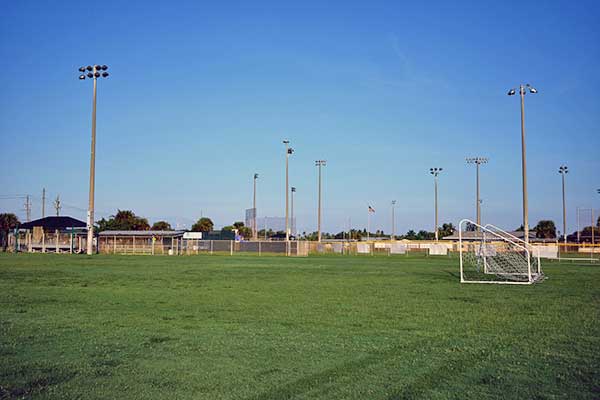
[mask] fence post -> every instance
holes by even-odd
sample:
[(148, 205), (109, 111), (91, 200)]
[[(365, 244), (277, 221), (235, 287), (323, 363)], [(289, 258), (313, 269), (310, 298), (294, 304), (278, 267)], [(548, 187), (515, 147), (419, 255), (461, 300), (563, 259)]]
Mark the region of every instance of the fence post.
[(213, 240), (210, 240), (210, 253), (212, 256), (213, 252)]
[(42, 230), (42, 253), (45, 253), (45, 233), (43, 229)]
[(230, 254), (232, 257), (233, 253), (233, 241), (230, 241)]
[(258, 241), (258, 253), (260, 257), (261, 255), (261, 243), (262, 242)]

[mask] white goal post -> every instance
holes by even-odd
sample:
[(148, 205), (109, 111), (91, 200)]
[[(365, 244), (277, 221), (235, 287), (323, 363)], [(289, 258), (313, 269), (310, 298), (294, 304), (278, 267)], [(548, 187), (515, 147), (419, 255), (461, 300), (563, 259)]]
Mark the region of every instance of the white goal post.
[[(530, 244), (491, 224), (481, 226), (470, 220), (464, 219), (459, 224), (460, 279), (462, 283), (530, 284), (537, 282), (543, 277), (539, 254)], [(468, 224), (477, 229), (469, 235), (463, 235), (463, 228)]]

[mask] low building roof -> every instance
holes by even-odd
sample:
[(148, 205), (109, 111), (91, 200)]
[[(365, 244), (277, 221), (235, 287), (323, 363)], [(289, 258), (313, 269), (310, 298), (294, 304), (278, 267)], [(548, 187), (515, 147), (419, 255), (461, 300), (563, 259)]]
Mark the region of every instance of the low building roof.
[(99, 236), (110, 236), (147, 237), (155, 236), (170, 237), (176, 237), (183, 236), (184, 231), (177, 231), (155, 230), (143, 230), (139, 231), (117, 230), (107, 230), (99, 232)]
[(22, 229), (32, 229), (35, 227), (43, 227), (44, 230), (60, 230), (78, 228), (86, 228), (86, 223), (84, 222), (68, 216), (49, 216), (43, 218), (31, 221), (20, 225), (19, 228)]
[[(478, 231), (462, 231), (462, 240), (481, 240), (483, 237), (482, 232)], [(501, 232), (496, 231), (495, 233), (500, 236), (510, 239), (512, 236), (522, 240), (524, 237), (524, 231), (509, 231), (507, 236)], [(455, 231), (452, 235), (441, 238), (444, 240), (459, 240), (459, 232)], [(530, 241), (536, 239), (536, 230), (529, 230), (529, 237)], [(489, 234), (485, 237), (492, 240), (493, 235)]]

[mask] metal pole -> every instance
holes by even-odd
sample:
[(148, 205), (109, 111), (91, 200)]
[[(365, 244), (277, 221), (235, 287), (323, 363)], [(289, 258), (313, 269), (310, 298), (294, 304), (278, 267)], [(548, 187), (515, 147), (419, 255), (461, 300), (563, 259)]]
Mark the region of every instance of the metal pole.
[(368, 212), (368, 216), (367, 233), (367, 241), (371, 240), (370, 239), (370, 215), (371, 213), (369, 209)]
[(392, 229), (390, 240), (393, 241), (395, 240), (395, 205), (396, 201), (394, 199), (392, 202), (392, 218), (391, 231)]
[(567, 242), (567, 237), (566, 216), (566, 209), (565, 188), (565, 173), (561, 173), (562, 177), (562, 193), (563, 213), (563, 229), (564, 243), (566, 246)]
[(295, 235), (294, 227), (295, 229), (294, 222), (294, 195), (295, 189), (293, 186), (291, 189), (291, 223), (290, 221), (291, 228), (291, 232), (294, 237)]
[(521, 83), (520, 87), (521, 107), (521, 117), (522, 161), (522, 174), (523, 216), (524, 236), (524, 240), (528, 245), (529, 241), (529, 234), (528, 211), (527, 179), (526, 164), (526, 149), (524, 113), (525, 113), (524, 104), (525, 88)]
[(480, 165), (478, 161), (476, 164), (476, 214), (477, 226), (478, 224), (477, 230), (480, 230), (479, 226), (481, 225), (481, 220), (480, 199), (480, 182), (479, 167)]
[(253, 236), (254, 240), (257, 240), (257, 224), (256, 220), (257, 216), (256, 201), (256, 186), (258, 175), (254, 173), (253, 188)]
[(438, 180), (437, 176), (438, 175), (434, 176), (435, 197), (435, 237), (436, 243), (438, 240)]
[[(93, 230), (94, 216), (94, 201), (95, 179), (95, 156), (96, 134), (96, 108), (97, 86), (97, 79), (94, 75), (93, 82), (93, 98), (92, 121), (91, 155), (90, 160), (90, 172), (89, 195), (89, 203), (87, 221), (87, 255), (93, 255), (93, 238), (94, 234)], [(96, 72), (96, 68), (94, 65), (94, 73)]]
[(321, 168), (322, 164), (318, 163), (319, 176), (318, 179), (318, 242), (321, 242), (321, 190)]
[(46, 196), (46, 192), (45, 188), (43, 188), (42, 195), (42, 218), (46, 217), (45, 216), (45, 208)]
[(577, 222), (577, 243), (580, 243), (580, 223), (579, 225), (580, 217), (580, 211), (579, 207), (576, 208)]
[(591, 217), (591, 237), (592, 251), (594, 251), (593, 247), (595, 242), (594, 239), (595, 224), (594, 217), (594, 209), (592, 208), (590, 209)]
[(288, 171), (289, 161), (289, 141), (284, 141), (286, 148), (286, 181), (285, 196), (286, 200), (285, 219), (285, 233), (286, 241), (289, 241), (289, 223), (288, 219), (289, 205), (288, 199), (289, 183), (289, 175)]

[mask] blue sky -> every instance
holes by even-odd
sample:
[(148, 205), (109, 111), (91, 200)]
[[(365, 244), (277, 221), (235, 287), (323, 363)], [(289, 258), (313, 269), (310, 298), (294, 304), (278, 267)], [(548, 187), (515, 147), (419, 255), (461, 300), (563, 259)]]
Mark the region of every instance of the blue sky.
[[(562, 229), (559, 165), (568, 164), (568, 220), (573, 231), (576, 206), (600, 208), (600, 131), (600, 24), (600, 3), (594, 1), (508, 2), (301, 2), (286, 5), (281, 2), (110, 2), (95, 3), (22, 1), (5, 3), (0, 18), (0, 139), (0, 195), (33, 194), (34, 217), (39, 216), (39, 197), (44, 186), (50, 198), (60, 194), (67, 214), (82, 218), (87, 205), (92, 84), (77, 79), (78, 66), (96, 63), (109, 65), (110, 78), (99, 81), (96, 198), (97, 217), (113, 213), (117, 209), (131, 209), (152, 221), (164, 217), (182, 224), (209, 215), (219, 227), (244, 218), (244, 209), (251, 206), (253, 172), (259, 173), (259, 216), (284, 214), (284, 138), (297, 150), (290, 162), (290, 183), (297, 187), (296, 210), (299, 231), (316, 228), (317, 171), (313, 160), (324, 159), (324, 231), (340, 231), (351, 217), (354, 227), (366, 227), (368, 203), (376, 209), (371, 227), (390, 231), (390, 200), (397, 200), (397, 233), (411, 229), (433, 229), (433, 181), (427, 170), (435, 166), (445, 168), (440, 178), (440, 220), (456, 223), (463, 217), (474, 217), (475, 169), (464, 162), (466, 156), (486, 156), (491, 160), (482, 170), (483, 221), (514, 229), (521, 221), (519, 98), (506, 96), (507, 89), (530, 82), (540, 93), (526, 96), (526, 115), (531, 223), (550, 218)], [(0, 200), (0, 209), (23, 215), (21, 200)]]

